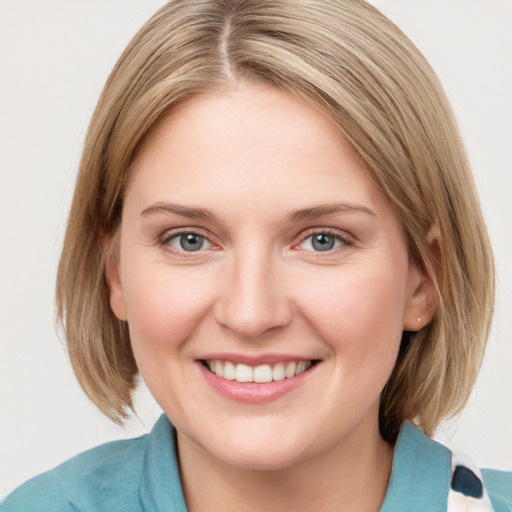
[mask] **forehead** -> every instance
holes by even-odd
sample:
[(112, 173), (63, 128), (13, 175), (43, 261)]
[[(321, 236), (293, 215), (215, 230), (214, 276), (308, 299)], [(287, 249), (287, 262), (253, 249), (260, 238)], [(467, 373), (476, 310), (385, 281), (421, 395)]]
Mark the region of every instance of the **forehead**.
[(346, 139), (332, 121), (315, 109), (290, 93), (274, 87), (247, 82), (233, 85), (228, 91), (203, 94), (183, 104), (159, 122), (132, 166), (133, 175), (128, 189), (127, 200), (135, 197), (140, 202), (182, 199), (210, 206), (224, 204), (234, 208), (240, 198), (240, 207), (259, 211), (270, 203), (293, 209), (299, 201), (303, 207), (309, 203), (326, 203), (344, 201), (378, 203), (383, 199)]

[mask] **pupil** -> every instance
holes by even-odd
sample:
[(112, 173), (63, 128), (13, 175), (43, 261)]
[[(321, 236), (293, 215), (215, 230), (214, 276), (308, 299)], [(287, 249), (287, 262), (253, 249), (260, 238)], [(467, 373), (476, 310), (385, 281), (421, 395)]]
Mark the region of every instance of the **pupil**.
[(194, 234), (188, 234), (180, 236), (180, 244), (182, 248), (186, 251), (195, 251), (200, 250), (204, 243), (204, 239), (201, 236)]
[(324, 251), (331, 250), (334, 246), (335, 242), (334, 237), (324, 234), (318, 234), (313, 236), (312, 241), (312, 245), (315, 250), (320, 251)]

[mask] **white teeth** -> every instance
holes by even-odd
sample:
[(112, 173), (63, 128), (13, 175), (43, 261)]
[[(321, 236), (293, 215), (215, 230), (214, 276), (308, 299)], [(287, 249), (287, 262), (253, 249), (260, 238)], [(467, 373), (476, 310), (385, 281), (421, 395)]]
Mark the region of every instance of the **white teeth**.
[(215, 370), (214, 370), (217, 376), (223, 377), (223, 366), (221, 361), (215, 361)]
[(254, 382), (253, 370), (252, 367), (242, 364), (238, 364), (237, 366), (236, 364), (235, 377), (236, 381), (241, 382)]
[(254, 368), (254, 382), (262, 383), (271, 382), (273, 375), (272, 368), (268, 365), (261, 365)]
[(295, 362), (291, 362), (289, 363), (288, 363), (285, 369), (285, 377), (288, 378), (292, 378), (294, 375), (295, 377), (296, 366), (297, 366)]
[(300, 361), (298, 365), (297, 364), (296, 375), (299, 375), (305, 371), (311, 366), (311, 362), (307, 361)]
[(228, 380), (235, 380), (235, 365), (229, 361), (225, 363), (224, 368), (223, 377)]
[(272, 370), (272, 380), (276, 381), (283, 380), (285, 377), (285, 371), (284, 364), (282, 363), (277, 363)]
[(235, 364), (229, 361), (224, 362), (219, 360), (211, 360), (206, 362), (212, 373), (227, 380), (234, 380), (244, 383), (250, 382), (263, 383), (288, 379), (299, 375), (304, 372), (312, 366), (312, 361), (305, 361), (282, 363), (277, 363), (273, 366), (268, 364), (261, 365), (254, 367), (244, 364)]

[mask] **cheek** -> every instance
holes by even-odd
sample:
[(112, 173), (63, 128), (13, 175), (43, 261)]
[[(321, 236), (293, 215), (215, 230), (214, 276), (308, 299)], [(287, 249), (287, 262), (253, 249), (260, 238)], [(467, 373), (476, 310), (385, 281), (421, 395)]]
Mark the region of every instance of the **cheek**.
[(134, 270), (130, 274), (128, 269), (126, 283), (124, 287), (130, 332), (135, 352), (139, 352), (147, 347), (151, 348), (152, 352), (178, 345), (190, 336), (208, 308), (209, 298), (205, 290), (205, 284), (198, 274), (197, 269), (173, 272), (171, 268), (164, 265), (147, 265)]
[(371, 348), (373, 354), (377, 351), (393, 354), (401, 339), (403, 324), (405, 281), (404, 272), (391, 272), (366, 266), (354, 267), (341, 268), (338, 274), (321, 276), (317, 276), (314, 287), (303, 288), (302, 309), (307, 316), (309, 321), (329, 344), (337, 350), (356, 352), (361, 352), (361, 357), (366, 356), (364, 351)]

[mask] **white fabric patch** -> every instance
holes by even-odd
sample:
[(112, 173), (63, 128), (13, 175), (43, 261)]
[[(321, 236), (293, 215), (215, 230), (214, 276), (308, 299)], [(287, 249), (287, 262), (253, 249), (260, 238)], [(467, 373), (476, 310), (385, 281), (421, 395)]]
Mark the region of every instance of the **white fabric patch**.
[[(485, 489), (481, 472), (479, 468), (470, 460), (465, 455), (451, 453), (451, 466), (450, 489), (448, 499), (448, 505), (447, 512), (494, 512), (490, 499)], [(466, 495), (451, 488), (452, 479), (455, 471), (458, 466), (462, 466), (470, 470), (480, 481), (482, 485), (483, 493), (480, 498), (476, 498)]]

